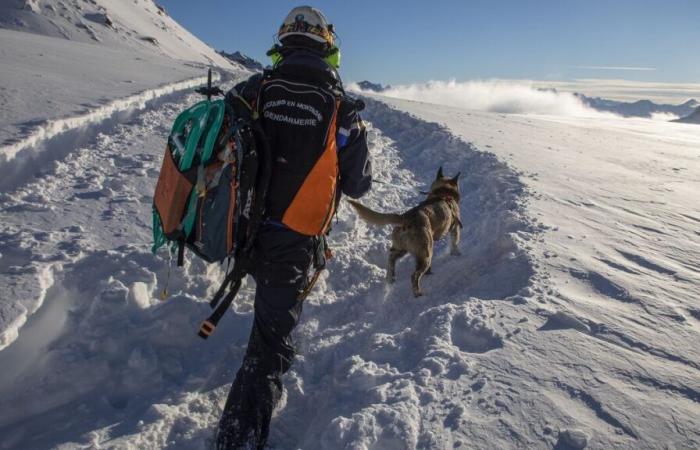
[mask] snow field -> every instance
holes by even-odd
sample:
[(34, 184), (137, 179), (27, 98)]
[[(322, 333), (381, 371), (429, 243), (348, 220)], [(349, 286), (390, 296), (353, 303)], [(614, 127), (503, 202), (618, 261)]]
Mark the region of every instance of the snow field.
[(242, 67), (229, 61), (185, 30), (151, 0), (7, 0), (0, 3), (0, 56), (2, 63), (0, 70), (0, 164), (10, 161), (20, 151), (86, 121), (100, 121), (114, 112), (130, 108), (173, 90), (191, 86), (194, 78), (201, 78), (209, 66), (226, 71), (243, 71)]
[[(73, 167), (66, 168), (64, 158), (77, 147), (99, 141), (103, 147), (114, 144), (108, 134), (147, 107), (154, 109), (173, 97), (183, 96), (181, 91), (201, 84), (207, 77), (196, 80), (190, 80), (143, 93), (129, 98), (115, 101), (84, 116), (56, 121), (53, 125), (43, 129), (21, 145), (22, 150), (13, 159), (0, 159), (0, 187), (7, 191), (39, 173), (43, 173), (57, 164), (60, 172), (82, 171), (82, 161), (73, 162)], [(42, 286), (51, 270), (44, 268), (36, 281), (22, 285), (25, 295), (14, 294), (23, 299), (19, 302), (8, 302), (0, 306), (3, 318), (0, 333), (0, 350), (16, 338), (17, 330), (26, 322), (26, 316), (32, 314), (42, 303), (45, 291)], [(19, 269), (12, 269), (15, 257), (27, 254), (31, 239), (27, 239), (28, 232), (20, 227), (8, 227), (3, 238), (4, 257), (0, 261), (0, 267), (11, 268), (10, 272), (23, 272)], [(51, 209), (52, 199), (44, 188), (28, 191), (19, 190), (24, 201), (21, 205), (16, 203), (17, 194), (7, 192), (0, 194), (0, 198), (7, 202), (7, 211), (14, 213), (29, 209), (38, 211)], [(77, 192), (75, 199), (107, 197), (111, 194), (110, 185), (118, 186), (121, 182), (113, 179), (107, 180), (107, 186), (103, 186), (104, 177), (99, 173), (96, 178), (86, 177), (75, 186), (82, 187), (97, 186), (101, 189), (88, 192)], [(145, 193), (138, 199), (150, 203), (150, 194)], [(109, 161), (119, 169), (121, 163)], [(141, 175), (145, 172), (133, 170), (133, 174)], [(66, 230), (73, 230), (75, 226), (68, 226)], [(169, 128), (165, 126), (165, 133), (169, 133)], [(141, 159), (149, 156), (136, 156)]]
[[(168, 262), (150, 255), (150, 197), (160, 163), (164, 137), (176, 112), (197, 99), (192, 95), (150, 108), (79, 147), (47, 169), (40, 179), (30, 180), (5, 196), (3, 246), (12, 255), (8, 290), (20, 301), (26, 285), (42, 289), (37, 273), (50, 273), (54, 282), (44, 282), (44, 304), (29, 319), (16, 340), (0, 354), (4, 371), (0, 391), (0, 428), (4, 447), (69, 448), (84, 446), (155, 448), (195, 448), (206, 445), (245, 347), (251, 321), (252, 285), (245, 284), (234, 308), (207, 343), (194, 336), (199, 322), (209, 311), (205, 302), (219, 283), (221, 270), (192, 259), (182, 271), (173, 268), (168, 301), (157, 301)], [(433, 178), (437, 159), (451, 160), (444, 169), (455, 172), (468, 159), (471, 168), (463, 176), (464, 256), (452, 257), (440, 243), (431, 275), (425, 282), (426, 298), (412, 299), (408, 279), (412, 264), (408, 259), (399, 263), (397, 284), (389, 289), (383, 281), (389, 231), (360, 223), (346, 206), (341, 207), (332, 239), (336, 257), (307, 303), (298, 335), (300, 358), (288, 377), (286, 405), (277, 413), (272, 439), (281, 448), (332, 446), (352, 448), (376, 448), (437, 446), (462, 439), (432, 426), (424, 411), (446, 420), (457, 435), (466, 421), (461, 404), (431, 405), (444, 396), (446, 383), (453, 391), (474, 385), (474, 401), (490, 402), (491, 414), (499, 414), (487, 377), (472, 358), (498, 351), (519, 331), (498, 326), (493, 300), (514, 295), (527, 285), (531, 270), (527, 257), (519, 251), (510, 233), (533, 231), (521, 210), (522, 187), (512, 172), (492, 156), (476, 151), (438, 127), (392, 111), (379, 103), (370, 103), (365, 117), (377, 123), (370, 134), (377, 178), (390, 184), (377, 186), (366, 202), (371, 206), (389, 210), (408, 208), (422, 197), (416, 192)], [(478, 265), (481, 260), (491, 263), (492, 272)]]
[[(527, 208), (545, 232), (540, 235), (522, 236), (521, 245), (533, 259), (535, 271), (532, 287), (522, 299), (536, 307), (534, 321), (520, 336), (530, 357), (516, 369), (525, 385), (539, 386), (540, 398), (529, 407), (531, 417), (558, 417), (557, 422), (584, 429), (592, 446), (603, 448), (658, 448), (666, 444), (680, 448), (697, 448), (700, 438), (695, 423), (700, 420), (699, 345), (697, 301), (700, 272), (696, 263), (700, 259), (695, 194), (699, 180), (698, 130), (688, 125), (661, 124), (643, 120), (608, 120), (490, 114), (436, 105), (385, 99), (396, 107), (410, 111), (425, 120), (436, 121), (481, 148), (487, 149), (518, 169), (525, 185), (532, 191)], [(520, 363), (517, 353), (509, 352), (511, 365)], [(539, 408), (550, 401), (556, 406), (548, 411)], [(541, 334), (525, 332), (535, 324)], [(532, 419), (518, 430), (532, 427)]]
[[(373, 96), (362, 115), (368, 122), (377, 185), (361, 202), (381, 211), (401, 211), (416, 205), (441, 164), (448, 175), (461, 171), (462, 256), (451, 256), (445, 242), (437, 243), (432, 275), (424, 277), (425, 296), (414, 300), (410, 288), (411, 258), (399, 261), (395, 285), (384, 283), (390, 229), (368, 226), (342, 202), (329, 240), (336, 255), (307, 302), (295, 337), (300, 355), (285, 381), (286, 394), (273, 420), (271, 446), (282, 449), (530, 448), (683, 449), (700, 448), (700, 307), (697, 303), (700, 283), (699, 134), (697, 126), (628, 119), (497, 114)], [(209, 312), (207, 302), (222, 279), (222, 268), (188, 257), (184, 269), (173, 268), (167, 301), (159, 301), (169, 262), (164, 252), (151, 256), (151, 199), (167, 135), (176, 113), (200, 99), (174, 84), (203, 75), (205, 65), (231, 66), (174, 22), (150, 0), (10, 0), (0, 5), (0, 146), (0, 441), (0, 449), (82, 448), (195, 449), (209, 446), (228, 390), (245, 350), (252, 319), (254, 283), (247, 279), (233, 307), (208, 342), (196, 338), (196, 329)], [(234, 74), (222, 73), (226, 85), (248, 74), (234, 68)], [(540, 112), (563, 107), (548, 100)], [(500, 98), (512, 113), (511, 95)]]

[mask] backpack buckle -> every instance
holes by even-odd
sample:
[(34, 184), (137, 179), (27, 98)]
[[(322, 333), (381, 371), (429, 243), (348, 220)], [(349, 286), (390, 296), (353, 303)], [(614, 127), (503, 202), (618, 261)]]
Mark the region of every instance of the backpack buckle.
[(201, 325), (198, 334), (201, 338), (206, 339), (212, 334), (216, 327), (213, 323), (208, 320), (205, 320)]

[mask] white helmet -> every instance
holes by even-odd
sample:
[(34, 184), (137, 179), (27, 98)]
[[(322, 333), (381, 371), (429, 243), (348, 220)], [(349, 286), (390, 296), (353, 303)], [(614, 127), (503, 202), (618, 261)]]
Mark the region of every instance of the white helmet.
[(316, 8), (308, 6), (300, 6), (292, 9), (285, 19), (278, 32), (277, 38), (281, 41), (288, 36), (303, 36), (311, 39), (317, 42), (328, 44), (330, 46), (334, 45), (333, 27), (327, 20), (321, 11)]

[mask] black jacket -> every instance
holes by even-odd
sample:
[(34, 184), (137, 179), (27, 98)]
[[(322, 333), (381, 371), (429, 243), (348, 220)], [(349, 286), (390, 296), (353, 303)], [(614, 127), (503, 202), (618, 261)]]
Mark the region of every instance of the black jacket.
[[(235, 86), (229, 95), (239, 94), (257, 109), (269, 139), (273, 156), (272, 181), (268, 194), (267, 217), (278, 221), (297, 191), (310, 167), (318, 157), (306, 149), (318, 148), (318, 140), (325, 138), (306, 124), (315, 123), (314, 118), (327, 118), (331, 112), (327, 109), (330, 99), (325, 102), (314, 100), (319, 94), (310, 95), (304, 112), (284, 104), (284, 85), (275, 92), (266, 93), (265, 88), (261, 91), (260, 87), (263, 80), (282, 80), (291, 87), (307, 85), (317, 86), (325, 93), (329, 93), (340, 102), (338, 108), (336, 141), (338, 154), (339, 176), (336, 203), (340, 198), (340, 192), (353, 198), (359, 198), (371, 188), (371, 169), (366, 130), (358, 111), (358, 102), (345, 94), (338, 73), (314, 52), (297, 50), (286, 55), (274, 69), (263, 74), (256, 74)], [(261, 98), (256, 98), (260, 92)]]

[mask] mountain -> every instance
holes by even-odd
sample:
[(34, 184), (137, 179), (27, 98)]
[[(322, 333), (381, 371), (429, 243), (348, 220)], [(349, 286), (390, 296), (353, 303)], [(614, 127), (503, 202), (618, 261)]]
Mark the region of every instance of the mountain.
[(620, 115), (624, 117), (641, 117), (648, 118), (657, 113), (672, 114), (681, 117), (688, 115), (700, 104), (696, 100), (691, 99), (682, 104), (677, 105), (663, 104), (658, 104), (648, 100), (641, 100), (633, 102), (626, 102), (618, 101), (597, 97), (589, 97), (583, 94), (574, 93), (583, 103), (592, 108), (604, 112), (609, 112)]
[(700, 107), (697, 107), (692, 113), (679, 119), (672, 121), (674, 122), (685, 123), (700, 124)]
[(356, 83), (361, 90), (374, 92), (379, 93), (383, 92), (391, 88), (391, 85), (382, 86), (382, 84), (370, 82), (370, 81), (365, 80), (360, 82)]
[(252, 71), (261, 71), (265, 68), (260, 62), (237, 51), (233, 53), (228, 53), (224, 51), (217, 51), (217, 53), (229, 60), (234, 62)]
[[(102, 120), (106, 116), (142, 107), (144, 103), (166, 93), (199, 84), (208, 67), (214, 67), (217, 77), (242, 71), (242, 66), (223, 57), (173, 20), (164, 9), (151, 0), (1, 0), (0, 5), (0, 54), (3, 59), (0, 84), (0, 163), (8, 160), (40, 138), (55, 134), (67, 128), (77, 128), (86, 121)], [(0, 187), (6, 180), (0, 177)]]
[(150, 0), (3, 0), (0, 5), (0, 28), (37, 34), (84, 43), (98, 44), (105, 47), (142, 53), (230, 68), (231, 64), (212, 49), (190, 33), (169, 16), (164, 8)]

